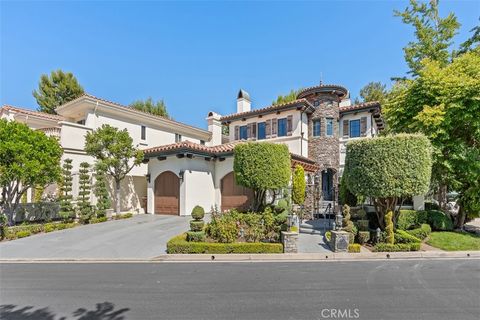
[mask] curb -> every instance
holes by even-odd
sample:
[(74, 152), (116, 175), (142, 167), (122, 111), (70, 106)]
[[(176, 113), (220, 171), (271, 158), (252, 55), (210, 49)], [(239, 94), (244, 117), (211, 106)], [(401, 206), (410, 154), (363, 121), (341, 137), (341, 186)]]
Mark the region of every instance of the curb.
[(436, 251), (427, 251), (425, 252), (410, 252), (346, 253), (299, 253), (277, 254), (165, 254), (149, 259), (64, 259), (60, 258), (44, 259), (0, 259), (0, 263), (133, 263), (190, 262), (301, 262), (354, 261), (402, 260), (437, 259), (480, 259), (480, 251), (458, 251), (454, 252)]

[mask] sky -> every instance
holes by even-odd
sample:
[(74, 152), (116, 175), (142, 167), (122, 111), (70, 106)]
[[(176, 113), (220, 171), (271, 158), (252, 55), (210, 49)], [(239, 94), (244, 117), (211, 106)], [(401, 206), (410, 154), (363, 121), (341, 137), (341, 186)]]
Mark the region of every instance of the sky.
[[(175, 120), (206, 129), (205, 117), (210, 110), (224, 115), (236, 112), (236, 93), (241, 88), (250, 93), (253, 108), (268, 106), (280, 94), (286, 94), (292, 89), (317, 85), (322, 80), (324, 84), (339, 84), (349, 88), (352, 98), (358, 96), (359, 90), (370, 81), (380, 81), (390, 86), (390, 77), (404, 76), (407, 70), (402, 49), (410, 41), (414, 39), (412, 27), (403, 24), (392, 12), (406, 8), (407, 1), (194, 1), (68, 1), (0, 1), (0, 103), (34, 109), (38, 107), (31, 93), (37, 88), (40, 75), (59, 69), (72, 72), (87, 92), (102, 98), (127, 105), (136, 99), (164, 99), (170, 114)], [(444, 1), (440, 2), (440, 16), (454, 12), (462, 26), (455, 40), (458, 45), (470, 36), (469, 31), (478, 23), (480, 14), (480, 1)]]

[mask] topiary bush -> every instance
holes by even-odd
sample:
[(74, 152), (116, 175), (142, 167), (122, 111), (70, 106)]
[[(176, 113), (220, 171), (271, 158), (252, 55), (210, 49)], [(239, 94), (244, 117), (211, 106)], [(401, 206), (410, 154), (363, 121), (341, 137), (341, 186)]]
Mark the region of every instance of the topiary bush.
[(193, 219), (198, 221), (203, 219), (205, 214), (203, 207), (197, 205), (197, 206), (194, 207), (191, 213)]
[(415, 229), (405, 231), (409, 234), (419, 239), (423, 240), (427, 238), (431, 233), (432, 230), (429, 224), (422, 224), (420, 227)]
[(395, 244), (383, 243), (379, 243), (374, 246), (374, 252), (396, 252), (415, 251), (419, 251), (420, 249), (420, 243), (407, 243)]
[(351, 212), (351, 218), (354, 220), (363, 220), (368, 219), (367, 212), (363, 209), (359, 209)]
[(393, 220), (393, 213), (394, 212), (390, 211), (385, 215), (385, 227), (386, 235), (385, 242), (389, 244), (394, 244), (394, 228), (392, 218)]
[(396, 225), (397, 229), (406, 230), (419, 226), (423, 223), (427, 223), (427, 216), (428, 216), (426, 211), (406, 210), (400, 210), (396, 223)]
[(452, 221), (449, 216), (445, 213), (441, 211), (437, 210), (431, 210), (427, 212), (428, 220), (428, 222), (434, 231), (449, 231), (453, 230), (453, 225)]
[(205, 241), (205, 232), (203, 231), (190, 231), (186, 233), (186, 240), (190, 242), (201, 242)]
[(305, 201), (305, 197), (306, 185), (304, 168), (300, 165), (296, 164), (293, 175), (292, 184), (292, 202), (298, 205), (303, 205)]
[(370, 240), (370, 232), (368, 231), (359, 231), (357, 234), (357, 242), (362, 245), (366, 243)]
[(369, 220), (358, 220), (356, 223), (356, 225), (359, 231), (368, 231), (369, 229)]
[(202, 231), (204, 227), (205, 222), (201, 220), (199, 221), (195, 220), (191, 220), (190, 223), (190, 230), (193, 231)]

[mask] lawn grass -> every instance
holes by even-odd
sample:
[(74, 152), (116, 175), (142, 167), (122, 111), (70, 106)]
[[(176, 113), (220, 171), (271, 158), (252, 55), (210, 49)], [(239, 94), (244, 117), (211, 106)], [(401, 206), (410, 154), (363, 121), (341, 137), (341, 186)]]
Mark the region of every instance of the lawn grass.
[(440, 249), (448, 251), (475, 250), (480, 250), (480, 236), (465, 232), (432, 232), (427, 242), (427, 244)]

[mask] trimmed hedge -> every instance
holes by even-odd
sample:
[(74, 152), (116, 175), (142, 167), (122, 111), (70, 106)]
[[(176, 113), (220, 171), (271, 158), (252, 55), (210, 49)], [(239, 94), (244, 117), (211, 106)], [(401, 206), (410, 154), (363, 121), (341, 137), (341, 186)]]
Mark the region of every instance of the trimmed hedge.
[(190, 223), (190, 227), (191, 231), (202, 231), (204, 227), (205, 224), (203, 220), (191, 220)]
[(348, 252), (351, 253), (360, 253), (361, 247), (361, 245), (359, 244), (349, 244), (348, 247)]
[(398, 252), (415, 251), (419, 251), (420, 249), (420, 243), (406, 243), (394, 244), (382, 243), (378, 243), (374, 248), (374, 252)]
[(427, 223), (428, 212), (426, 211), (404, 210), (400, 210), (400, 212), (397, 221), (397, 229), (406, 230), (419, 226), (424, 223)]
[(407, 230), (406, 232), (411, 235), (419, 239), (423, 240), (426, 238), (431, 234), (432, 230), (429, 224), (422, 224), (420, 227), (412, 230)]
[(206, 236), (204, 231), (188, 231), (187, 233), (186, 240), (190, 242), (201, 242), (205, 241), (205, 238)]
[(32, 233), (28, 230), (22, 230), (24, 231), (20, 231), (16, 233), (16, 237), (18, 238), (22, 238), (30, 236)]
[(126, 213), (124, 214), (123, 214), (112, 216), (112, 219), (117, 220), (123, 219), (127, 219), (133, 217), (133, 213)]
[(105, 222), (108, 220), (106, 216), (102, 216), (100, 217), (94, 217), (90, 219), (89, 223), (92, 224), (100, 223)]
[(167, 244), (167, 253), (172, 254), (199, 254), (203, 253), (214, 254), (243, 253), (283, 253), (283, 245), (280, 243), (264, 243), (260, 242), (246, 243), (221, 243), (199, 242), (188, 242), (186, 239), (186, 235), (185, 233), (172, 238)]
[(428, 211), (428, 222), (432, 228), (433, 230), (440, 231), (449, 231), (453, 230), (453, 225), (452, 221), (449, 216), (445, 213), (441, 211), (437, 210), (432, 210)]
[(359, 244), (363, 244), (367, 243), (370, 239), (370, 232), (368, 231), (359, 231), (357, 235), (357, 241)]
[(358, 220), (356, 223), (357, 227), (359, 231), (368, 231), (369, 229), (369, 220)]
[(422, 240), (410, 234), (403, 230), (397, 230), (397, 231), (395, 234), (395, 243), (420, 243), (421, 241)]

